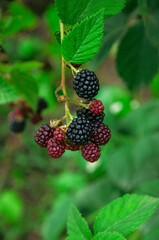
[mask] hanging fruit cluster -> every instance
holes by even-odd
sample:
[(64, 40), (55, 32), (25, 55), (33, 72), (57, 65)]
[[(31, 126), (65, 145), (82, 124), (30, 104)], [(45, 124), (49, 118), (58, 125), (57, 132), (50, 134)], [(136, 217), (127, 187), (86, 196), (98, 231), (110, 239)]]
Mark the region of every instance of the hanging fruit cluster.
[(111, 132), (107, 125), (103, 124), (104, 116), (104, 106), (100, 100), (93, 99), (97, 94), (99, 90), (99, 81), (96, 75), (92, 72), (88, 70), (78, 70), (73, 82), (73, 87), (79, 97), (82, 98), (82, 103), (76, 101), (69, 98), (65, 95), (66, 101), (70, 101), (80, 106), (76, 111), (77, 117), (73, 118), (69, 111), (67, 102), (65, 107), (66, 111), (66, 118), (69, 117), (70, 119), (67, 125), (62, 125), (62, 122), (65, 117), (61, 120), (57, 121), (51, 121), (50, 125), (44, 124), (39, 128), (35, 134), (34, 138), (36, 143), (42, 147), (47, 148), (48, 154), (53, 158), (58, 158), (62, 156), (66, 150), (76, 151), (80, 150), (84, 159), (90, 162), (94, 162), (98, 160), (101, 154), (101, 150), (99, 146), (107, 144), (111, 136)]

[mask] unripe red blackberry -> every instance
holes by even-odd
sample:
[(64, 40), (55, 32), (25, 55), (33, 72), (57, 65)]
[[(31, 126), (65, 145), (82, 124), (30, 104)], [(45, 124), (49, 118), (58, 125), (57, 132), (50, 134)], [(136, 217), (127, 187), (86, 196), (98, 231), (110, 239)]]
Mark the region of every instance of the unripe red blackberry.
[(93, 131), (92, 136), (90, 141), (93, 143), (94, 143), (99, 146), (101, 145), (105, 145), (110, 140), (111, 136), (111, 132), (107, 125), (106, 125), (102, 123), (101, 123), (98, 128), (97, 130)]
[(61, 141), (65, 138), (65, 134), (64, 133), (60, 128), (56, 128), (53, 135), (54, 135), (54, 138), (59, 141)]
[(44, 124), (42, 125), (41, 125), (39, 129), (36, 132), (34, 136), (35, 142), (38, 144), (42, 147), (47, 147), (47, 144), (50, 138), (54, 137), (53, 136), (54, 129), (49, 126), (50, 125)]
[(100, 114), (104, 111), (104, 107), (101, 101), (99, 100), (94, 100), (91, 104), (89, 109), (90, 109), (91, 112), (96, 115)]
[(94, 72), (90, 72), (89, 70), (83, 70), (79, 72), (78, 72), (73, 82), (73, 87), (76, 92), (76, 94), (80, 97), (85, 99), (89, 101), (90, 99), (91, 101), (93, 97), (97, 95), (99, 88), (99, 81), (96, 76)]
[(99, 148), (96, 144), (92, 143), (90, 143), (86, 144), (86, 145), (82, 147), (82, 155), (85, 160), (90, 162), (94, 162), (98, 160), (101, 154), (100, 151), (101, 151), (100, 146)]
[(65, 143), (65, 149), (73, 151), (76, 151), (80, 149), (80, 146), (78, 145), (66, 145)]
[(76, 117), (78, 118), (74, 118), (68, 127), (66, 134), (68, 138), (73, 145), (79, 145), (83, 146), (83, 145), (87, 144), (91, 137), (92, 131), (92, 125), (90, 121), (84, 117)]
[(103, 122), (105, 116), (104, 112), (101, 113), (97, 115), (93, 114), (89, 109), (83, 108), (80, 110), (78, 109), (76, 110), (78, 118), (79, 117), (83, 117), (83, 116), (91, 122), (93, 126), (93, 130), (97, 129), (100, 123), (102, 123), (102, 120)]
[(51, 156), (53, 158), (58, 158), (62, 156), (62, 155), (65, 151), (65, 145), (63, 141), (59, 141), (54, 138), (50, 138), (47, 145), (47, 148), (49, 156)]

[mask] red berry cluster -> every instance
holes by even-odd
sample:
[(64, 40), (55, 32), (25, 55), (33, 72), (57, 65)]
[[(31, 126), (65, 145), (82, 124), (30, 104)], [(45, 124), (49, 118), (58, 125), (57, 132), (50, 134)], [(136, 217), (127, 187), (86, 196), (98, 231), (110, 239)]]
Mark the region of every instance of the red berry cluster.
[[(68, 131), (69, 125), (68, 127), (64, 126), (60, 126), (56, 123), (52, 127), (48, 126), (50, 125), (44, 124), (40, 127), (35, 134), (34, 139), (35, 137), (35, 142), (41, 146), (47, 148), (48, 154), (50, 156), (53, 158), (58, 158), (62, 156), (66, 150), (76, 151), (79, 150), (82, 152), (82, 155), (85, 160), (90, 162), (94, 162), (98, 160), (101, 154), (100, 152), (101, 150), (99, 146), (107, 144), (110, 139), (111, 135), (111, 132), (107, 125), (106, 126), (103, 122), (99, 124), (97, 129), (95, 130), (92, 126), (91, 138), (90, 136), (90, 141), (88, 142), (83, 146), (72, 143), (68, 137), (67, 133)], [(97, 115), (102, 113), (104, 109), (102, 102), (98, 100), (95, 100), (90, 103), (89, 109), (93, 114)], [(73, 121), (71, 126), (73, 130), (72, 131), (74, 135), (73, 136), (77, 137), (76, 133), (77, 134), (84, 133), (80, 130), (83, 128), (83, 125), (80, 125), (81, 117), (76, 121)], [(77, 122), (76, 128), (73, 127), (74, 122)], [(90, 120), (90, 125), (93, 126), (91, 122)], [(81, 139), (83, 138), (81, 134)], [(79, 132), (78, 130), (79, 127)]]

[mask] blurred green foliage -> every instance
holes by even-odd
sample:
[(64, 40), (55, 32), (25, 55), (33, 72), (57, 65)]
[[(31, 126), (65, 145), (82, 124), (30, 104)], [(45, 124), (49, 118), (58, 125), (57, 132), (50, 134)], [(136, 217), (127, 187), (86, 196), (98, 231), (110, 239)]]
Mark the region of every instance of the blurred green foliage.
[[(123, 12), (105, 19), (104, 37), (101, 48), (92, 61), (82, 67), (96, 70), (101, 82), (101, 89), (97, 97), (104, 103), (106, 116), (105, 122), (111, 128), (112, 136), (110, 143), (102, 149), (102, 154), (99, 162), (92, 164), (86, 162), (81, 156), (80, 152), (67, 152), (64, 157), (54, 160), (49, 158), (46, 151), (35, 144), (33, 136), (35, 131), (41, 125), (33, 126), (28, 123), (26, 131), (20, 136), (16, 136), (10, 133), (7, 121), (7, 116), (11, 109), (9, 105), (0, 105), (0, 198), (0, 239), (11, 240), (33, 240), (38, 239), (51, 240), (56, 239), (61, 240), (66, 238), (66, 221), (70, 202), (75, 204), (91, 226), (99, 209), (118, 197), (126, 193), (148, 194), (155, 197), (159, 197), (159, 150), (158, 146), (159, 140), (159, 85), (158, 60), (157, 56), (159, 27), (158, 18), (159, 0), (128, 0)], [(2, 0), (0, 4), (0, 42), (6, 54), (5, 61), (0, 55), (0, 103), (4, 104), (19, 98), (24, 98), (34, 107), (38, 97), (42, 96), (48, 101), (49, 107), (44, 113), (44, 119), (43, 123), (48, 122), (52, 118), (58, 119), (65, 114), (63, 104), (57, 103), (54, 93), (60, 82), (61, 60), (61, 49), (55, 34), (59, 29), (59, 22), (57, 11), (50, 0), (49, 5), (43, 1), (42, 6), (43, 11), (38, 14), (33, 11), (30, 1), (7, 1)], [(127, 240), (159, 240), (159, 208), (156, 213), (134, 233), (128, 236)], [(71, 71), (67, 69), (67, 84), (69, 96), (73, 96)], [(15, 150), (8, 157), (7, 140), (11, 139)], [(115, 58), (118, 71), (123, 80), (117, 76), (115, 68)], [(128, 90), (127, 85), (135, 91)], [(12, 81), (16, 87), (11, 86)], [(70, 106), (73, 113), (74, 107)]]

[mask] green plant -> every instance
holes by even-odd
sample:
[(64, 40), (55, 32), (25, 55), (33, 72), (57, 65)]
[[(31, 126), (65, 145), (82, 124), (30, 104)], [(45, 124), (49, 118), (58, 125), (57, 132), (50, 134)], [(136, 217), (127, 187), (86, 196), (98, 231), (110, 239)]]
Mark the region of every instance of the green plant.
[(120, 198), (119, 198), (107, 205), (101, 210), (97, 213), (94, 224), (94, 237), (92, 234), (85, 219), (81, 217), (81, 216), (77, 209), (74, 205), (71, 205), (68, 216), (67, 226), (67, 230), (69, 237), (65, 238), (68, 240), (80, 240), (84, 239), (91, 240), (91, 239), (98, 240), (103, 240), (107, 239), (114, 240), (124, 240), (126, 236), (138, 228), (145, 221), (152, 215), (155, 209), (159, 203), (159, 200), (148, 196), (136, 195), (128, 195), (128, 194)]

